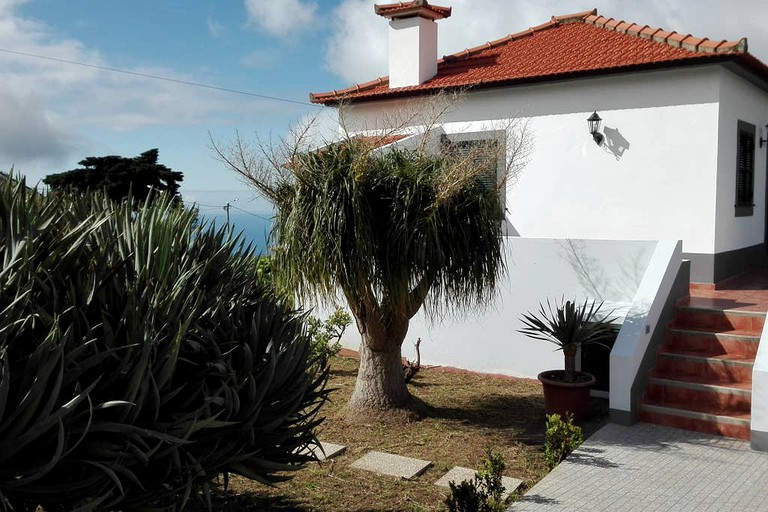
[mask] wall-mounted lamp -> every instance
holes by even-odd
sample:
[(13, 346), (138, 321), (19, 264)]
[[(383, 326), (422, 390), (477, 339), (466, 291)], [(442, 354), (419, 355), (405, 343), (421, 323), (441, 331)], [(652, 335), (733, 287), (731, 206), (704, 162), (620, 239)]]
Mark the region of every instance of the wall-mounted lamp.
[(599, 115), (595, 111), (587, 120), (588, 124), (589, 132), (593, 137), (596, 144), (601, 145), (603, 141), (604, 137), (600, 132), (602, 120)]
[(764, 138), (760, 137), (759, 142), (759, 147), (762, 148), (764, 144), (768, 143), (768, 125), (767, 123), (765, 127), (766, 129), (766, 138)]

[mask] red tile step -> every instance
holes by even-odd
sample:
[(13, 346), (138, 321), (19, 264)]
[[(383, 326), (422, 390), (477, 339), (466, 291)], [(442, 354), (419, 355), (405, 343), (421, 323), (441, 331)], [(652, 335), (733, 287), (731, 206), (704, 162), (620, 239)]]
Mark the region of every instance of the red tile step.
[(751, 382), (754, 359), (740, 354), (718, 353), (695, 351), (679, 351), (664, 344), (657, 353), (656, 372), (661, 375), (673, 375), (695, 380), (700, 379), (707, 381), (718, 381), (724, 383)]
[(677, 303), (674, 320), (667, 327), (667, 341), (657, 350), (655, 367), (649, 371), (646, 389), (638, 405), (638, 420), (674, 427), (744, 439), (749, 439), (751, 402), (752, 370), (764, 323), (766, 313), (755, 309), (747, 300), (716, 298), (686, 298)]
[(705, 407), (709, 410), (717, 410), (724, 413), (735, 412), (749, 412), (751, 408), (751, 383), (724, 383), (719, 380), (707, 380), (701, 379), (693, 380), (678, 376), (661, 375), (652, 369), (646, 390), (646, 397), (647, 403), (664, 403), (684, 409), (688, 408), (693, 405)]
[(667, 341), (664, 347), (667, 352), (688, 353), (698, 353), (709, 356), (732, 355), (739, 358), (754, 359), (760, 340), (760, 334), (747, 330), (736, 330), (724, 328), (715, 329), (711, 328), (681, 326), (676, 319), (668, 326), (667, 335)]
[(693, 305), (684, 302), (677, 305), (674, 323), (677, 327), (684, 328), (714, 329), (719, 331), (728, 330), (734, 330), (745, 331), (759, 336), (762, 331), (766, 316), (765, 312), (733, 309), (717, 309)]
[(651, 404), (640, 402), (637, 420), (665, 426), (736, 438), (746, 440), (750, 440), (750, 413), (731, 413), (726, 415), (719, 411), (693, 405), (687, 409), (679, 409), (663, 402)]

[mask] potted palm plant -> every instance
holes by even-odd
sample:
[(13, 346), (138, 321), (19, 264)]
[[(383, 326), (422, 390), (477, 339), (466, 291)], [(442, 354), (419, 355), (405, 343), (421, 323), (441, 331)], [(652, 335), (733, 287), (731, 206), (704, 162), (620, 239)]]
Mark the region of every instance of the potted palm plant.
[(539, 373), (538, 378), (543, 386), (547, 414), (559, 414), (564, 417), (569, 411), (575, 419), (581, 418), (586, 414), (589, 398), (590, 387), (595, 383), (595, 378), (592, 374), (576, 371), (576, 357), (580, 347), (595, 344), (603, 345), (615, 336), (607, 316), (600, 313), (601, 304), (587, 299), (580, 306), (574, 301), (561, 300), (553, 304), (548, 299), (545, 307), (544, 303), (540, 303), (538, 312), (524, 314), (521, 318), (524, 328), (517, 331), (531, 338), (551, 342), (564, 352), (565, 370), (549, 370)]

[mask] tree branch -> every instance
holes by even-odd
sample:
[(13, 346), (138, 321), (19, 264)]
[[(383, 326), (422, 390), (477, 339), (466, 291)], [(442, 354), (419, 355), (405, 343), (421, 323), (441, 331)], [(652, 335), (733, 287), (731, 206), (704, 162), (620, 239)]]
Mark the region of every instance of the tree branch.
[(434, 281), (435, 277), (434, 272), (429, 272), (424, 275), (414, 289), (410, 292), (409, 307), (407, 313), (409, 319), (414, 317), (423, 304)]

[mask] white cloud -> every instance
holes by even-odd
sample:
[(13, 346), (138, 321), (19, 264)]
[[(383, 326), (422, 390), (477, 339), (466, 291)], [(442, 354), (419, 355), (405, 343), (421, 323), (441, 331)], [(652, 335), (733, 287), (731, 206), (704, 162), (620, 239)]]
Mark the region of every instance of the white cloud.
[(297, 32), (312, 26), (316, 22), (317, 2), (309, 0), (245, 0), (245, 6), (248, 18), (248, 23), (272, 35), (289, 40), (296, 38)]
[[(683, 0), (660, 0), (632, 1), (619, 3), (609, 0), (598, 0), (594, 2), (600, 14), (625, 20), (715, 39), (735, 39), (748, 36), (750, 52), (768, 62), (768, 10), (764, 6), (764, 0), (746, 0), (735, 6), (716, 0), (702, 0), (694, 5)], [(450, 0), (440, 4), (453, 6), (452, 17), (437, 22), (439, 27), (438, 55), (442, 56), (484, 43), (547, 21), (553, 15), (568, 14), (579, 10), (572, 2), (565, 0), (524, 0), (513, 2), (506, 0)], [(350, 83), (365, 81), (387, 74), (387, 20), (375, 15), (372, 3), (367, 0), (343, 0), (333, 13), (333, 32), (328, 41), (325, 58), (326, 66), (345, 81)]]
[[(78, 40), (62, 37), (45, 24), (23, 17), (15, 7), (23, 2), (16, 0), (0, 0), (0, 48), (11, 49), (28, 55), (0, 52), (0, 171), (12, 166), (34, 175), (44, 165), (49, 169), (61, 168), (93, 151), (93, 135), (99, 133), (124, 133), (147, 127), (212, 127), (234, 119), (248, 119), (258, 114), (267, 115), (278, 111), (283, 106), (256, 99), (246, 101), (234, 95), (65, 63), (29, 56), (35, 55), (98, 66), (117, 67)], [(183, 74), (169, 68), (137, 66), (128, 71), (194, 82), (206, 82), (198, 76)]]
[(210, 16), (206, 18), (206, 23), (209, 34), (214, 38), (219, 38), (223, 36), (225, 32), (225, 26), (221, 23), (213, 19)]
[(241, 59), (241, 64), (249, 68), (263, 70), (272, 68), (276, 64), (278, 55), (273, 47), (268, 49), (257, 49), (248, 54)]
[(333, 14), (332, 33), (328, 42), (325, 56), (326, 66), (345, 81), (356, 82), (366, 81), (387, 74), (387, 21), (375, 15), (372, 4), (366, 0), (343, 0)]
[(5, 90), (0, 93), (0, 149), (0, 155), (4, 155), (7, 160), (0, 165), (11, 167), (30, 163), (43, 164), (54, 162), (68, 155), (75, 146), (75, 139), (61, 122), (56, 121), (43, 107), (43, 102), (33, 94)]
[(13, 8), (17, 7), (17, 6), (27, 2), (29, 0), (0, 0), (0, 13), (9, 11)]

